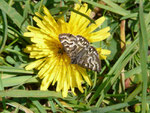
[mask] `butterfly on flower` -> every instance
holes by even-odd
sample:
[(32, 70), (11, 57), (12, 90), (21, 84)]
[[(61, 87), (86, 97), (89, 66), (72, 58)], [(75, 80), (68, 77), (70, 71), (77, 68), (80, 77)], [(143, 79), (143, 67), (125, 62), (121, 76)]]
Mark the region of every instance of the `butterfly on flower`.
[(64, 50), (71, 59), (71, 64), (77, 64), (81, 66), (82, 67), (93, 70), (94, 71), (100, 72), (101, 68), (101, 62), (99, 58), (99, 55), (96, 50), (93, 46), (90, 46), (89, 42), (83, 37), (79, 35), (75, 36), (71, 34), (67, 33), (64, 33), (59, 35), (59, 39), (64, 49)]

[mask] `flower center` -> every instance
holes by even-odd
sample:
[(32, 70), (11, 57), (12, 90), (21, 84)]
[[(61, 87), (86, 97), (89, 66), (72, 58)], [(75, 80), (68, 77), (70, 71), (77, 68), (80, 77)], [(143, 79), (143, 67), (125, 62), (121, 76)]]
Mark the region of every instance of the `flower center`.
[(58, 53), (62, 55), (65, 51), (64, 50), (64, 49), (59, 47), (58, 52)]

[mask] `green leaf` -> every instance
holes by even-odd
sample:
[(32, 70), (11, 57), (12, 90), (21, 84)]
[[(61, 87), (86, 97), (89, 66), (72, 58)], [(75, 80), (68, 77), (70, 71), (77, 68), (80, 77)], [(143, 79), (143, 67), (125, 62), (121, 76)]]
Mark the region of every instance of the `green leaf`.
[(14, 59), (10, 56), (7, 56), (6, 59), (7, 62), (11, 64), (15, 64), (16, 63)]

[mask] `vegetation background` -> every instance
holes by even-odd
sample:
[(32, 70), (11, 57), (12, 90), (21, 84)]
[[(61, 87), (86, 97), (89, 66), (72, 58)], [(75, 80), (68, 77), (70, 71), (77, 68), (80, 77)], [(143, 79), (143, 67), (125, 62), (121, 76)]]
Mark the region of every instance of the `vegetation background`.
[(35, 12), (40, 12), (44, 4), (56, 18), (60, 18), (59, 12), (63, 12), (61, 16), (68, 14), (68, 11), (73, 10), (73, 5), (79, 1), (77, 0), (7, 0), (0, 0), (0, 111), (6, 113), (12, 112), (17, 113), (25, 112), (28, 113), (64, 112), (69, 113), (73, 112), (98, 113), (121, 113), (123, 112), (128, 113), (133, 112), (140, 113), (150, 112), (150, 94), (149, 84), (150, 86), (149, 77), (149, 51), (148, 51), (150, 27), (150, 0), (83, 0), (81, 1), (87, 3), (93, 12), (94, 19), (104, 15), (107, 19), (103, 25), (103, 27), (110, 26), (111, 30), (111, 37), (100, 43), (94, 43), (95, 46), (99, 45), (112, 51), (107, 60), (102, 61), (102, 70), (98, 75), (92, 72), (88, 72), (94, 84), (92, 88), (85, 84), (86, 88), (84, 94), (78, 92), (76, 97), (70, 93), (67, 98), (62, 98), (61, 93), (55, 92), (55, 88), (52, 88), (48, 91), (39, 91), (40, 81), (36, 76), (37, 72), (35, 70), (27, 71), (23, 68), (34, 59), (29, 59), (28, 54), (24, 53), (22, 48), (31, 43), (29, 39), (24, 37), (23, 34), (26, 30), (27, 25), (34, 25), (33, 17)]

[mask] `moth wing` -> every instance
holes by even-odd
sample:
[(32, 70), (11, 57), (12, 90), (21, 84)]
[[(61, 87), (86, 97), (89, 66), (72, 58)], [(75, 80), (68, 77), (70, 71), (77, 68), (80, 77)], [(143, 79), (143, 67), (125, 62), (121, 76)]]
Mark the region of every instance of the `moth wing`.
[(71, 63), (77, 64), (76, 63), (76, 56), (77, 58), (76, 54), (77, 55), (86, 47), (88, 47), (89, 43), (85, 38), (79, 35), (75, 36), (71, 34), (67, 33), (63, 33), (65, 34), (60, 34), (59, 37), (59, 39), (61, 43), (62, 44), (64, 49), (67, 54), (71, 59)]
[(75, 57), (75, 54), (73, 54), (75, 51), (77, 47), (77, 41), (76, 37), (71, 34), (63, 33), (65, 34), (60, 34), (59, 37), (59, 39), (64, 49), (68, 56), (72, 59)]
[(75, 36), (71, 34), (64, 33), (59, 35), (59, 39), (65, 51), (71, 59), (71, 63), (73, 64), (77, 64), (85, 68), (86, 68), (90, 69), (94, 71), (100, 72), (101, 66), (101, 62), (99, 58), (99, 56), (96, 50), (93, 46), (90, 46), (88, 41), (83, 37), (79, 35)]
[(83, 53), (85, 54), (79, 59), (81, 60), (78, 60), (77, 64), (78, 64), (82, 67), (93, 70), (94, 71), (100, 72), (101, 68), (101, 62), (99, 58), (99, 56), (96, 50), (93, 46), (90, 46), (89, 48), (84, 51), (87, 51)]

